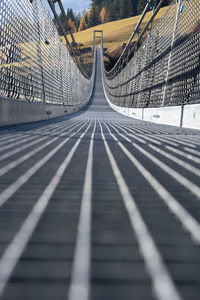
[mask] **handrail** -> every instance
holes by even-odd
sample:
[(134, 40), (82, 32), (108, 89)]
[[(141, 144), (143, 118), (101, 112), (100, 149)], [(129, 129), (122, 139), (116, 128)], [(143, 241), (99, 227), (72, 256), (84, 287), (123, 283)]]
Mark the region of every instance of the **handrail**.
[(134, 49), (137, 50), (139, 43), (141, 40), (143, 36), (148, 29), (150, 25), (153, 21), (158, 12), (162, 5), (165, 0), (160, 0), (159, 4), (156, 7), (154, 11), (153, 9), (153, 13), (151, 17), (145, 26), (141, 34), (139, 34), (139, 32), (140, 26), (148, 10), (151, 0), (147, 0), (147, 3), (139, 20), (131, 35), (127, 44), (122, 53), (117, 61), (115, 65), (110, 71), (106, 71), (106, 75), (108, 78), (112, 78), (116, 76), (126, 65), (129, 60), (129, 57), (133, 49), (130, 49), (130, 46), (133, 39), (136, 33), (138, 33), (138, 38), (135, 45)]
[[(105, 66), (103, 62), (103, 38), (101, 43), (102, 57), (102, 75), (106, 94), (110, 102), (117, 106), (133, 108), (140, 108), (170, 106), (181, 106), (187, 104), (195, 104), (200, 103), (200, 86), (199, 82), (200, 74), (199, 22), (199, 18), (198, 1), (186, 0), (172, 0), (170, 5), (166, 12), (155, 26), (151, 26), (152, 22), (157, 14), (164, 0), (161, 0), (153, 11), (152, 15), (139, 36), (132, 56), (127, 59), (127, 51), (124, 51), (121, 57), (122, 65), (118, 63), (110, 73), (105, 70)], [(143, 41), (144, 34), (149, 29), (147, 36)]]
[[(87, 76), (80, 63), (76, 61), (76, 57), (71, 55), (68, 47), (62, 42), (56, 26), (51, 17), (44, 7), (42, 0), (34, 0), (32, 1), (24, 0), (5, 1), (1, 9), (1, 37), (0, 58), (1, 62), (0, 75), (0, 99), (15, 99), (32, 102), (70, 106), (79, 105), (83, 107), (88, 101), (90, 97), (94, 81), (95, 62), (94, 62), (92, 76)], [(18, 19), (15, 18), (18, 14)]]
[(109, 76), (112, 72), (113, 74), (114, 69), (116, 69), (126, 54), (127, 50), (131, 50), (129, 48), (134, 37), (136, 33), (138, 33), (140, 26), (145, 16), (147, 11), (148, 11), (149, 5), (149, 1), (147, 1), (147, 3), (141, 16), (139, 20), (130, 37), (127, 44), (115, 65), (109, 72), (106, 72), (107, 76)]

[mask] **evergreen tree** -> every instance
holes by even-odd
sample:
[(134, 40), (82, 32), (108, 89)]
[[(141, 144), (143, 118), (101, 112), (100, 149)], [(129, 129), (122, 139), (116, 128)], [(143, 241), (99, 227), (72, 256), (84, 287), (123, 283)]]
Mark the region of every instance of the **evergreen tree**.
[(92, 5), (98, 7), (99, 11), (100, 11), (103, 1), (101, 0), (92, 0)]
[(92, 0), (91, 6), (88, 14), (88, 27), (92, 27), (100, 24), (100, 16), (99, 18), (100, 11), (99, 6), (95, 4), (99, 4), (96, 2), (100, 0)]
[[(112, 1), (109, 9), (109, 21), (113, 21), (117, 19), (119, 15), (119, 11), (117, 11), (117, 6), (115, 0), (113, 3)], [(120, 0), (116, 0), (118, 1)]]
[(146, 5), (147, 1), (145, 0), (138, 0), (138, 3), (137, 10), (139, 14), (142, 13), (142, 12), (144, 9)]
[(75, 18), (72, 8), (70, 8), (69, 11), (69, 16), (73, 22), (75, 22)]
[(113, 3), (113, 12), (114, 20), (118, 20), (121, 19), (121, 10), (120, 12), (121, 1), (125, 2), (123, 1), (125, 0), (115, 0)]
[(136, 16), (137, 14), (137, 12), (138, 0), (130, 0), (130, 5), (132, 13), (132, 16)]
[(89, 24), (92, 13), (93, 8), (91, 6), (88, 12), (87, 17), (88, 22), (87, 23)]
[(130, 8), (130, 4), (128, 0), (127, 1), (121, 0), (120, 0), (119, 5), (120, 19), (123, 19), (129, 17), (131, 13)]
[[(147, 2), (147, 0), (91, 0), (90, 8), (88, 14), (87, 13), (86, 23), (87, 21), (89, 27), (91, 27), (100, 24), (100, 23), (105, 22), (113, 21), (137, 15), (138, 13), (142, 13), (143, 10)], [(156, 6), (160, 0), (151, 0), (154, 2), (154, 6)], [(169, 4), (170, 0), (165, 0), (163, 6)], [(103, 21), (102, 20), (102, 15), (103, 17)]]
[[(138, 13), (142, 13), (143, 10), (147, 2), (146, 0), (138, 0), (138, 5), (137, 7)], [(160, 0), (153, 0), (152, 3), (152, 5), (156, 7), (158, 5), (159, 1)], [(165, 0), (162, 5), (163, 6), (169, 5), (170, 4), (170, 0)]]
[(74, 13), (75, 21), (76, 30), (78, 31), (78, 29), (80, 25), (81, 18), (81, 14), (79, 13)]

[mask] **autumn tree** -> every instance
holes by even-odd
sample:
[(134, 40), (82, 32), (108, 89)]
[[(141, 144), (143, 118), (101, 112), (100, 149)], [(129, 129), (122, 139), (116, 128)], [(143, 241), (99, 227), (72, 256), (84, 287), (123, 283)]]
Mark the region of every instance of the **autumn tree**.
[(106, 17), (106, 11), (105, 7), (103, 7), (100, 13), (100, 17), (101, 23), (105, 23)]
[(87, 24), (86, 23), (85, 18), (83, 15), (80, 22), (80, 25), (78, 31), (81, 31), (87, 28)]
[(68, 23), (72, 33), (75, 33), (76, 31), (76, 29), (74, 21), (73, 22), (71, 18), (69, 18)]
[(81, 15), (85, 17), (87, 15), (87, 11), (84, 9), (83, 8)]
[(89, 24), (89, 22), (92, 14), (92, 10), (93, 10), (91, 6), (90, 9), (88, 11), (87, 18)]

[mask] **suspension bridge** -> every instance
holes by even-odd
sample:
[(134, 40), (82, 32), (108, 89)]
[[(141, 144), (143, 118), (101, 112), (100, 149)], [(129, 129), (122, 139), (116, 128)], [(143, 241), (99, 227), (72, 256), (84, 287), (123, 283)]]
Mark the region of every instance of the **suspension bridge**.
[[(200, 5), (200, 1), (172, 1), (167, 14), (157, 27), (153, 27), (143, 42), (134, 49), (134, 55), (128, 45), (114, 69), (107, 73), (103, 64), (103, 44), (98, 48), (94, 47), (94, 64), (92, 72), (87, 73), (83, 66), (60, 41), (54, 25), (39, 1), (0, 1), (1, 14), (4, 18), (1, 39), (1, 111), (0, 148), (0, 299), (7, 300), (113, 300), (199, 300), (200, 290), (199, 268), (200, 264), (200, 167), (199, 104), (199, 42), (194, 45), (193, 41), (199, 40), (199, 30), (188, 31), (186, 37), (181, 24), (187, 21), (188, 13), (195, 14)], [(12, 16), (20, 18), (22, 27), (29, 33), (30, 25), (40, 30), (29, 35), (23, 32), (14, 43), (5, 33), (14, 32), (18, 25), (13, 26)], [(166, 35), (161, 34), (166, 20), (175, 20)], [(188, 65), (180, 70), (178, 56), (181, 48), (184, 53), (181, 57)], [(191, 27), (198, 28), (199, 13)], [(29, 18), (24, 16), (29, 9)], [(150, 122), (145, 121), (150, 114)], [(177, 34), (180, 27), (182, 34)]]

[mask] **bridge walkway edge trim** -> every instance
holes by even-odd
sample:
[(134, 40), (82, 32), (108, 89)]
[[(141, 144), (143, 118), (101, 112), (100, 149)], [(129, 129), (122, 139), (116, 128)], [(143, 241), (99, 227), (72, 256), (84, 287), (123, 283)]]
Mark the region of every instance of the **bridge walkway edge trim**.
[(104, 94), (107, 101), (110, 107), (117, 112), (126, 116), (132, 118), (155, 123), (180, 127), (187, 128), (196, 129), (200, 129), (200, 104), (191, 104), (175, 106), (162, 107), (152, 108), (131, 108), (119, 106), (116, 105), (111, 102), (106, 91), (103, 74), (104, 70), (103, 69), (104, 64), (103, 63), (103, 57), (101, 51), (101, 75)]
[(26, 123), (30, 122), (46, 120), (54, 118), (72, 114), (77, 112), (84, 108), (88, 104), (70, 105), (72, 106), (66, 105), (67, 106), (62, 105), (50, 104), (45, 103), (29, 102), (21, 100), (11, 99), (4, 99), (0, 98), (0, 126), (10, 125), (22, 123)]
[(25, 100), (9, 98), (0, 97), (0, 126), (12, 125), (22, 123), (26, 123), (30, 122), (46, 120), (55, 118), (76, 113), (85, 108), (90, 102), (93, 96), (95, 84), (96, 76), (96, 48), (95, 51), (93, 66), (93, 80), (92, 84), (91, 91), (89, 98), (86, 102), (72, 105), (56, 104), (47, 103), (43, 102), (32, 102)]

